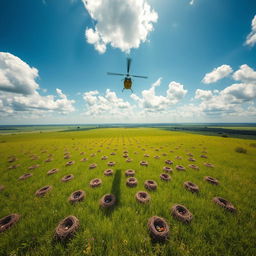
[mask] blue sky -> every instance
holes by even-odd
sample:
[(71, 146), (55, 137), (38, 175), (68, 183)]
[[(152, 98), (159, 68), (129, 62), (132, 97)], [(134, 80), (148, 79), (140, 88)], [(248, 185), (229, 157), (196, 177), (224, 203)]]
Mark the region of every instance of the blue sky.
[[(256, 17), (256, 2), (252, 0), (196, 0), (192, 1), (188, 0), (90, 0), (86, 1), (78, 0), (14, 0), (0, 2), (0, 124), (79, 123), (144, 122), (256, 122)], [(125, 72), (126, 56), (132, 57), (131, 74), (147, 75), (149, 79), (134, 79), (133, 84), (134, 93), (127, 91), (122, 92), (122, 77), (105, 75), (108, 71), (121, 73)]]

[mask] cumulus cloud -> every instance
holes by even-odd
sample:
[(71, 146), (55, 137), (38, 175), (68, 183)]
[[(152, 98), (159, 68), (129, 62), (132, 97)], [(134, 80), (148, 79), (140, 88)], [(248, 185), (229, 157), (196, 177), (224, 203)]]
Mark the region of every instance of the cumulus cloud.
[(195, 93), (195, 99), (209, 100), (210, 99), (213, 97), (213, 92), (210, 90), (205, 90), (197, 89)]
[(149, 33), (153, 30), (153, 23), (157, 22), (158, 15), (151, 7), (146, 0), (82, 0), (84, 5), (92, 19), (96, 21), (97, 23), (94, 28), (86, 28), (85, 35), (88, 43), (93, 44), (96, 50), (100, 53), (104, 53), (108, 44), (115, 48), (118, 48), (125, 52), (129, 52), (131, 48), (138, 48), (141, 42), (145, 42)]
[(191, 5), (193, 5), (195, 1), (196, 0), (192, 0), (188, 3)]
[(221, 66), (214, 69), (209, 73), (207, 73), (204, 77), (202, 81), (203, 83), (208, 84), (216, 82), (221, 79), (227, 76), (234, 71), (232, 69), (229, 65), (225, 65), (225, 64)]
[(251, 31), (247, 37), (246, 40), (245, 44), (250, 46), (254, 46), (256, 43), (256, 15), (255, 15), (252, 21), (251, 26)]
[(136, 94), (132, 94), (131, 97), (134, 100), (138, 103), (140, 108), (147, 112), (159, 112), (167, 110), (170, 106), (175, 104), (179, 102), (186, 94), (188, 90), (185, 90), (183, 85), (174, 81), (170, 82), (165, 96), (160, 95), (160, 96), (156, 95), (155, 91), (156, 87), (160, 86), (161, 82), (161, 78), (159, 78), (155, 83), (154, 82), (150, 88), (150, 89), (142, 91), (142, 97), (137, 96)]
[(96, 90), (83, 93), (83, 99), (85, 100), (86, 106), (86, 110), (85, 114), (91, 116), (106, 116), (110, 117), (114, 115), (118, 115), (122, 116), (128, 114), (132, 108), (129, 102), (125, 101), (121, 98), (117, 97), (116, 93), (112, 91), (108, 88), (103, 96), (99, 95), (101, 94)]
[(256, 71), (255, 71), (250, 67), (248, 65), (244, 64), (245, 65), (241, 65), (239, 70), (236, 71), (233, 75), (234, 80), (239, 81), (241, 81), (245, 83), (256, 82)]
[(69, 100), (65, 94), (60, 89), (56, 89), (57, 97), (53, 95), (49, 95), (43, 96), (39, 94), (38, 90), (40, 89), (39, 85), (35, 81), (38, 76), (38, 70), (30, 66), (19, 58), (9, 53), (0, 52), (0, 113), (2, 116), (20, 114), (21, 112), (31, 114), (36, 113), (40, 114), (42, 113), (51, 112), (55, 111), (61, 113), (66, 113), (71, 112), (75, 110), (73, 104), (76, 102), (73, 100)]

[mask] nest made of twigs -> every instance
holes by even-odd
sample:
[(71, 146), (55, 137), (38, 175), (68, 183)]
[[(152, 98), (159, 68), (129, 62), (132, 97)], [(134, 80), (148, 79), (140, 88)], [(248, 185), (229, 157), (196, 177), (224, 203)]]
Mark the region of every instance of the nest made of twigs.
[(236, 208), (234, 207), (232, 203), (225, 199), (221, 197), (214, 197), (213, 200), (213, 202), (217, 204), (222, 207), (231, 212), (236, 212)]
[(163, 170), (168, 173), (172, 173), (173, 171), (173, 169), (171, 167), (165, 166), (164, 165)]
[(47, 172), (47, 175), (51, 175), (58, 172), (60, 170), (58, 168), (54, 168), (50, 170)]
[(105, 177), (106, 176), (110, 176), (113, 175), (113, 170), (111, 169), (106, 169), (104, 172)]
[(48, 185), (46, 186), (45, 186), (41, 188), (35, 192), (35, 195), (41, 197), (39, 196), (43, 196), (47, 193), (52, 189), (52, 186)]
[(130, 158), (128, 158), (127, 160), (126, 158), (126, 162), (132, 162), (134, 160)]
[(17, 179), (21, 180), (24, 180), (32, 176), (32, 174), (30, 173), (26, 173), (24, 174)]
[(127, 177), (126, 185), (129, 187), (136, 187), (137, 185), (137, 179), (134, 177), (129, 177), (128, 179)]
[(203, 164), (207, 167), (214, 168), (214, 165), (210, 163), (205, 163)]
[(70, 166), (74, 164), (76, 162), (74, 161), (69, 161), (64, 165), (66, 166)]
[(206, 181), (214, 185), (218, 185), (219, 183), (219, 181), (215, 178), (209, 176), (205, 176), (204, 179)]
[(116, 162), (111, 161), (106, 164), (109, 166), (115, 166)]
[(99, 203), (102, 208), (109, 208), (115, 205), (116, 201), (116, 199), (115, 195), (111, 194), (106, 194), (101, 198)]
[(125, 158), (128, 158), (130, 156), (127, 154), (123, 154), (124, 159)]
[(46, 164), (48, 162), (52, 162), (53, 160), (53, 158), (49, 158), (45, 160)]
[(184, 206), (179, 204), (175, 204), (171, 209), (171, 212), (174, 217), (179, 220), (185, 223), (187, 223), (191, 222), (191, 221), (193, 217), (192, 213)]
[(89, 159), (86, 158), (83, 158), (79, 161), (84, 162), (85, 162)]
[(169, 165), (172, 165), (173, 163), (173, 161), (169, 160), (165, 160), (165, 163)]
[(157, 188), (157, 183), (153, 180), (146, 180), (144, 184), (145, 188), (149, 190), (156, 190)]
[(209, 158), (205, 155), (200, 155), (201, 158)]
[(194, 193), (200, 192), (199, 191), (199, 187), (195, 184), (189, 181), (185, 181), (187, 182), (184, 182), (184, 187), (188, 190)]
[(32, 170), (37, 168), (41, 165), (37, 164), (34, 164), (36, 165), (33, 165), (29, 167), (28, 166), (28, 170)]
[(68, 216), (59, 223), (55, 230), (55, 234), (54, 235), (56, 239), (61, 240), (66, 240), (71, 238), (77, 230), (79, 226), (79, 220), (74, 216)]
[(160, 156), (154, 156), (155, 159), (160, 159)]
[(19, 165), (21, 164), (14, 164), (16, 165), (12, 165), (8, 166), (8, 169), (15, 169), (21, 166)]
[(191, 164), (189, 166), (188, 164), (189, 168), (197, 170), (199, 170), (199, 167), (197, 165)]
[(148, 166), (148, 162), (146, 161), (140, 161), (140, 165), (143, 166)]
[(169, 227), (165, 219), (157, 216), (152, 216), (148, 221), (148, 227), (150, 235), (153, 240), (157, 242), (162, 242), (166, 241), (169, 235)]
[(160, 179), (164, 181), (170, 181), (170, 179), (171, 179), (169, 175), (165, 173), (163, 173), (160, 175)]
[(68, 174), (70, 175), (66, 175), (63, 177), (61, 179), (62, 182), (66, 182), (71, 180), (75, 177), (74, 176), (73, 174)]
[(115, 154), (117, 153), (113, 152), (109, 155), (117, 155)]
[(175, 157), (177, 160), (181, 160), (183, 158), (181, 156), (177, 156)]
[(85, 196), (85, 192), (82, 190), (76, 190), (78, 191), (74, 191), (70, 196), (68, 200), (70, 201), (68, 202), (75, 203), (83, 200)]
[(4, 190), (5, 186), (4, 185), (0, 185), (0, 191)]
[(131, 169), (129, 169), (125, 171), (125, 175), (127, 176), (131, 176), (131, 177), (135, 175), (135, 170)]
[(93, 169), (97, 167), (97, 164), (95, 163), (93, 163), (89, 165), (89, 169)]
[(107, 160), (109, 158), (107, 156), (103, 156), (102, 155), (101, 160)]
[(176, 168), (176, 170), (181, 171), (185, 171), (187, 169), (185, 167), (181, 165), (177, 165)]
[(102, 184), (102, 180), (98, 178), (94, 178), (96, 179), (92, 179), (90, 182), (90, 186), (94, 188), (95, 187), (97, 187), (101, 185)]
[(11, 214), (4, 217), (0, 219), (0, 233), (3, 232), (8, 229), (13, 225), (20, 219), (20, 215), (15, 213), (13, 214)]
[(187, 159), (189, 160), (187, 161), (194, 162), (197, 160), (191, 157)]
[(135, 196), (136, 200), (141, 203), (148, 203), (151, 199), (150, 195), (146, 192), (144, 191), (140, 191), (136, 193)]

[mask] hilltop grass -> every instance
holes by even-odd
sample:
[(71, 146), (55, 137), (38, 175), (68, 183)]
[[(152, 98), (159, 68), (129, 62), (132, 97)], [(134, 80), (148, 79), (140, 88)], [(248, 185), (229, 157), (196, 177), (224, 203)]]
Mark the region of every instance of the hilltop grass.
[[(20, 221), (7, 231), (0, 234), (0, 255), (124, 255), (128, 256), (139, 255), (178, 255), (215, 256), (256, 255), (255, 243), (256, 237), (255, 199), (256, 195), (255, 182), (256, 148), (250, 147), (256, 141), (207, 136), (145, 128), (125, 129), (101, 129), (77, 132), (61, 133), (54, 132), (35, 134), (4, 135), (4, 142), (0, 144), (0, 184), (6, 187), (0, 193), (0, 218), (11, 213), (17, 213), (21, 215)], [(74, 238), (68, 244), (54, 243), (52, 239), (56, 227), (60, 220), (70, 215), (75, 215), (80, 221), (80, 226)], [(147, 228), (147, 220), (154, 215), (165, 217), (170, 227), (169, 240), (163, 244), (152, 244)], [(188, 226), (174, 219), (169, 212), (174, 203), (184, 204), (193, 214), (194, 218)], [(135, 201), (135, 193), (140, 190), (145, 191), (144, 184), (145, 179), (153, 179), (159, 184), (156, 192), (150, 192), (151, 202), (147, 205), (142, 205)], [(111, 212), (104, 212), (99, 207), (99, 200), (105, 193), (113, 192), (118, 198), (118, 205)], [(237, 213), (233, 214), (224, 210), (212, 202), (213, 196), (221, 196), (232, 202), (237, 209)], [(168, 182), (161, 181), (159, 176), (167, 158), (174, 161), (172, 180)], [(138, 186), (131, 189), (125, 185), (126, 178), (124, 174), (125, 169), (135, 169)], [(77, 189), (83, 189), (86, 193), (85, 201), (72, 205), (67, 201), (70, 194)], [(192, 194), (183, 188), (184, 181), (191, 181), (200, 187), (199, 195)], [(34, 197), (35, 191), (45, 185), (52, 185), (53, 189), (43, 198)], [(8, 171), (7, 157), (15, 154), (20, 167)], [(191, 152), (196, 160), (195, 164), (201, 167), (199, 171), (189, 169), (188, 152)], [(109, 161), (115, 161), (114, 175), (109, 177), (103, 175)], [(204, 181), (203, 177), (208, 175), (217, 178), (220, 182), (220, 186), (214, 186)], [(62, 158), (65, 151), (70, 152), (75, 164), (65, 168), (67, 160)], [(94, 188), (89, 187), (90, 180), (97, 177), (102, 179), (102, 187)], [(74, 174), (74, 179), (66, 183), (59, 181), (66, 174)], [(27, 172), (33, 173), (33, 177), (18, 182), (18, 177)], [(126, 149), (133, 162), (127, 163), (122, 156)], [(238, 146), (247, 149), (247, 154), (240, 154), (234, 151)], [(45, 173), (52, 168), (60, 168), (59, 172), (50, 176)], [(174, 169), (177, 164), (185, 166), (186, 172), (179, 172)], [(149, 167), (141, 167), (138, 162), (144, 160), (149, 162)], [(40, 167), (32, 171), (26, 169), (33, 164), (40, 164)], [(48, 154), (53, 154), (53, 161), (48, 163), (44, 162)], [(199, 158), (203, 150), (207, 151), (208, 159)], [(90, 163), (97, 163), (97, 168), (92, 170), (87, 169)], [(214, 164), (215, 168), (204, 167), (205, 161)], [(40, 156), (38, 160), (29, 159), (32, 154)], [(88, 162), (80, 162), (81, 157), (88, 157)], [(100, 160), (103, 155), (109, 156), (108, 160)], [(161, 159), (153, 159), (154, 155), (159, 155)], [(145, 158), (143, 154), (149, 154), (150, 158)], [(175, 159), (176, 156), (181, 156), (182, 160)], [(111, 157), (110, 152), (117, 152)], [(90, 157), (93, 152), (96, 156)], [(41, 152), (47, 149), (47, 153)], [(79, 155), (84, 151), (85, 155)], [(161, 155), (167, 152), (167, 156)]]

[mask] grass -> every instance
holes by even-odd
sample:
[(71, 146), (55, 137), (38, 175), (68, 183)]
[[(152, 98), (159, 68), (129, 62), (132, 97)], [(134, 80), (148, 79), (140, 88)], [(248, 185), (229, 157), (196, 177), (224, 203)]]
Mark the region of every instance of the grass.
[[(0, 183), (6, 187), (0, 194), (0, 218), (11, 213), (21, 213), (21, 220), (7, 231), (0, 234), (0, 255), (128, 255), (180, 255), (215, 256), (256, 255), (255, 243), (256, 237), (256, 192), (255, 188), (256, 180), (255, 170), (256, 160), (256, 148), (248, 146), (256, 140), (247, 140), (207, 136), (147, 128), (125, 129), (100, 129), (77, 132), (61, 133), (57, 132), (4, 135), (4, 143), (0, 143)], [(80, 227), (74, 238), (68, 244), (54, 243), (52, 239), (55, 228), (60, 220), (70, 215), (75, 215), (80, 221)], [(170, 226), (169, 240), (163, 244), (153, 244), (148, 234), (147, 225), (148, 218), (155, 215), (164, 217)], [(198, 171), (187, 168), (185, 172), (174, 171), (171, 182), (162, 182), (159, 177), (165, 164), (164, 160), (169, 159), (186, 167), (190, 164), (188, 152), (192, 153), (200, 170)], [(176, 203), (184, 204), (195, 216), (190, 225), (186, 225), (174, 219), (170, 214), (170, 207)], [(142, 205), (135, 201), (135, 193), (140, 190), (145, 191), (143, 183), (147, 179), (153, 179), (159, 184), (156, 192), (150, 192), (151, 202), (147, 205)], [(105, 194), (111, 192), (117, 196), (118, 203), (111, 212), (102, 211), (99, 207), (99, 199)], [(212, 202), (213, 196), (221, 196), (232, 202), (237, 209), (237, 214), (229, 213)], [(126, 187), (124, 171), (129, 168), (134, 169), (139, 185), (135, 188)], [(72, 206), (68, 201), (69, 194), (81, 188), (87, 193), (84, 201)], [(201, 191), (197, 196), (183, 189), (183, 183), (188, 180), (198, 185)], [(34, 194), (36, 190), (45, 185), (52, 185), (53, 189), (44, 198), (37, 198)], [(15, 154), (20, 167), (8, 171), (7, 157)], [(109, 177), (103, 175), (109, 161), (115, 161), (114, 175)], [(220, 186), (214, 186), (205, 182), (202, 178), (207, 175), (217, 178), (220, 182)], [(75, 164), (65, 168), (66, 159), (62, 156), (66, 150), (70, 152)], [(89, 187), (90, 180), (97, 177), (102, 179), (102, 187), (94, 188)], [(73, 174), (75, 178), (66, 184), (59, 181), (66, 174)], [(27, 172), (33, 173), (33, 177), (18, 182), (18, 177)], [(128, 164), (122, 156), (125, 149), (133, 160)], [(50, 176), (45, 175), (51, 168), (60, 168), (59, 172)], [(248, 149), (246, 154), (235, 153), (236, 146)], [(51, 152), (54, 161), (47, 163), (43, 162)], [(138, 162), (144, 160), (149, 162), (149, 167), (141, 167)], [(40, 167), (32, 171), (26, 169), (33, 164), (40, 164)], [(203, 150), (207, 151), (208, 159), (199, 158)], [(97, 168), (92, 170), (87, 169), (90, 163), (97, 163)], [(204, 166), (205, 162), (214, 163), (215, 169)], [(40, 156), (39, 160), (30, 160), (32, 154)], [(80, 162), (81, 157), (88, 157), (88, 162)], [(101, 160), (102, 155), (107, 155), (109, 160)], [(153, 155), (159, 155), (161, 159), (154, 159)], [(181, 156), (182, 160), (176, 160), (175, 156)], [(150, 158), (144, 158), (144, 154), (149, 154)], [(116, 151), (114, 157), (109, 154)], [(93, 157), (89, 157), (93, 153), (97, 154)], [(84, 151), (86, 155), (79, 155)], [(41, 152), (47, 149), (47, 153)], [(167, 156), (161, 155), (167, 152)]]

